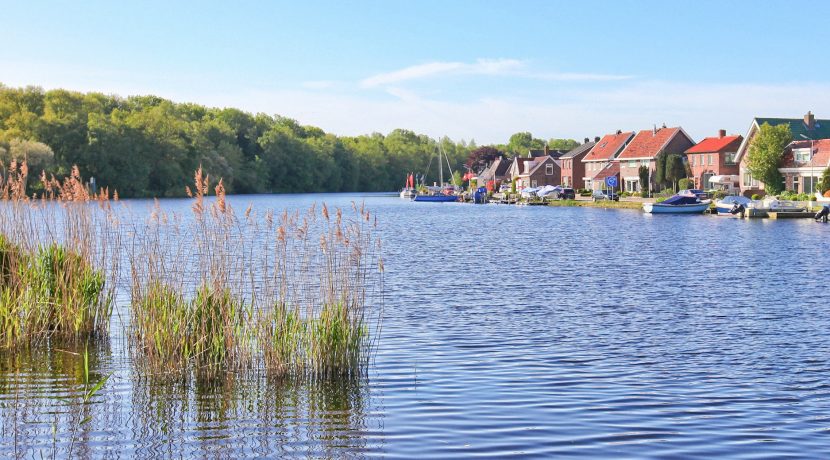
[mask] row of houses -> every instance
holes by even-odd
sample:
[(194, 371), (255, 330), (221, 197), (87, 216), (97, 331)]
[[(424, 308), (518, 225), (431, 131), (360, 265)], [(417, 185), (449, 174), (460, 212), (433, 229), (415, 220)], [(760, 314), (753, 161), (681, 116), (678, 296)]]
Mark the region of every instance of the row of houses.
[(746, 135), (727, 135), (725, 129), (696, 143), (681, 127), (657, 127), (637, 132), (620, 130), (592, 140), (586, 138), (581, 145), (568, 152), (547, 149), (531, 150), (525, 157), (499, 158), (478, 175), (478, 181), (490, 187), (502, 181), (514, 181), (518, 189), (548, 185), (561, 185), (581, 189), (604, 189), (607, 177), (615, 176), (622, 191), (640, 192), (640, 166), (649, 167), (650, 189), (656, 189), (655, 172), (659, 155), (680, 154), (688, 166), (695, 188), (708, 190), (721, 189), (747, 196), (764, 193), (764, 184), (753, 178), (746, 165), (747, 151), (764, 122), (774, 125), (788, 124), (794, 140), (786, 148), (780, 170), (785, 180), (785, 189), (803, 193), (813, 193), (824, 169), (830, 166), (830, 120), (819, 120), (809, 111), (802, 119), (773, 118), (754, 118)]

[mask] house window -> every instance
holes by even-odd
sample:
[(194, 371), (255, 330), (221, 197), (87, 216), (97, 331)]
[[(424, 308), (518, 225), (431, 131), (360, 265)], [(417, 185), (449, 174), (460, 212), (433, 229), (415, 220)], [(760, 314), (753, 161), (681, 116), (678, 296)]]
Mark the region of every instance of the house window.
[(797, 162), (805, 162), (810, 161), (810, 148), (799, 148), (797, 149), (793, 149), (794, 160)]
[(637, 161), (633, 160), (630, 160), (628, 163), (628, 167), (631, 168), (636, 168), (637, 166)]
[(691, 166), (695, 166), (695, 156), (691, 156), (690, 159), (690, 164)]
[(724, 163), (727, 165), (733, 165), (735, 164), (735, 160), (736, 152), (727, 152), (726, 154), (725, 152)]
[(532, 188), (536, 188), (537, 186), (537, 182), (536, 180), (532, 180), (531, 182), (531, 186)]
[(710, 166), (713, 165), (713, 156), (714, 155), (710, 154), (708, 156), (708, 163)]
[(641, 166), (648, 166), (649, 164), (649, 160), (644, 160), (646, 159), (642, 160), (641, 161)]
[[(792, 190), (800, 193), (799, 188), (799, 176), (793, 176), (792, 181)], [(805, 181), (805, 187), (806, 185), (806, 180)]]
[(551, 164), (547, 164), (546, 167), (546, 175), (553, 175), (554, 171), (553, 165)]
[(804, 189), (802, 193), (812, 194), (812, 193), (816, 192), (819, 179), (819, 177), (809, 176), (804, 176), (803, 181)]
[(751, 187), (753, 179), (751, 173), (747, 172), (745, 172), (743, 178), (743, 186), (746, 187)]

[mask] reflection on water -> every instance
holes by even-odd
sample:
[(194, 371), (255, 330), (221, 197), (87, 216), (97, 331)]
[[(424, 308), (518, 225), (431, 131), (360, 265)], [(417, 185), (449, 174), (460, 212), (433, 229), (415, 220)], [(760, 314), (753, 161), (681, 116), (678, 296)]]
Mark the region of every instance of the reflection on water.
[(306, 455), (334, 457), (350, 452), (360, 452), (366, 449), (366, 441), (362, 434), (367, 428), (367, 383), (362, 379), (333, 382), (301, 380), (277, 380), (260, 375), (228, 375), (223, 378), (202, 381), (190, 380), (178, 383), (159, 383), (144, 379), (133, 393), (132, 405), (137, 419), (133, 424), (132, 438), (139, 456), (163, 456), (183, 454), (196, 457), (276, 456), (299, 453)]
[[(255, 374), (238, 375), (230, 374), (210, 380), (191, 379), (172, 383), (150, 376), (115, 375), (89, 403), (83, 403), (84, 379), (83, 346), (66, 344), (46, 349), (17, 351), (0, 356), (0, 456), (22, 458), (58, 456), (99, 457), (103, 452), (150, 458), (184, 455), (201, 458), (254, 457), (293, 454), (332, 457), (361, 452), (367, 448), (364, 433), (367, 428), (367, 383), (365, 379), (338, 381), (278, 380)], [(88, 347), (89, 379), (93, 384), (110, 372), (112, 352), (105, 342)]]
[[(384, 455), (407, 458), (489, 457), (722, 458), (825, 457), (830, 448), (830, 359), (827, 275), (830, 270), (830, 227), (803, 220), (783, 221), (745, 220), (700, 216), (653, 216), (629, 210), (419, 204), (375, 195), (366, 202), (378, 217), (384, 245), (386, 296), (384, 322), (376, 356), (365, 379), (342, 382), (271, 380), (254, 371), (210, 381), (191, 379), (173, 384), (135, 370), (125, 343), (124, 326), (114, 318), (110, 342), (90, 348), (91, 380), (114, 373), (103, 389), (85, 407), (78, 406), (83, 370), (79, 350), (60, 347), (0, 354), (0, 457), (66, 457), (71, 446), (76, 457), (201, 458), (355, 457)], [(345, 207), (362, 197), (302, 195), (281, 197), (235, 197), (235, 208), (266, 206), (305, 209), (314, 201)], [(188, 201), (163, 201), (170, 210), (187, 212)], [(130, 316), (124, 303), (118, 306), (122, 319)], [(147, 203), (131, 202), (136, 213)]]

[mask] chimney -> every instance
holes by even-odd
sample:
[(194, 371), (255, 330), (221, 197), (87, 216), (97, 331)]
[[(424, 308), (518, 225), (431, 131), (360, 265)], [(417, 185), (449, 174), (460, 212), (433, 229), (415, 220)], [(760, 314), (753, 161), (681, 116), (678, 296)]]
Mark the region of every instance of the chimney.
[(809, 131), (813, 130), (815, 126), (815, 120), (814, 115), (810, 112), (812, 111), (808, 111), (808, 112), (804, 117), (804, 123)]
[(657, 130), (656, 124), (654, 124), (653, 127), (653, 136), (656, 136)]
[(722, 129), (720, 129), (719, 132), (719, 138), (724, 138), (726, 135), (726, 130)]
[(584, 142), (582, 143), (587, 144), (589, 142), (589, 138), (587, 137), (585, 137), (584, 140)]
[(595, 142), (599, 142), (601, 138), (598, 136), (597, 135), (594, 139)]
[(620, 135), (622, 132), (619, 128), (616, 132), (617, 135)]
[(546, 143), (545, 142), (544, 150), (544, 154), (545, 156), (549, 155), (550, 151), (549, 149), (549, 145)]
[(662, 127), (662, 128), (666, 128), (666, 126), (665, 122), (663, 122)]

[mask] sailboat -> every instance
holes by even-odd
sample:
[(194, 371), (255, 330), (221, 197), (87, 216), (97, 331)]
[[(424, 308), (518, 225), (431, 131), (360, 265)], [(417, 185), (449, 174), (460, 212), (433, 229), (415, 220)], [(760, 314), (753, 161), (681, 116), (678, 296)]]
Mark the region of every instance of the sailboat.
[(414, 198), (417, 194), (417, 190), (415, 188), (415, 184), (414, 175), (410, 173), (407, 177), (406, 181), (405, 186), (400, 193), (400, 197), (406, 199), (410, 199)]
[[(450, 166), (448, 157), (442, 152), (439, 141), (437, 152), (439, 167), (439, 185), (432, 187), (424, 187), (425, 192), (418, 192), (415, 196), (413, 200), (419, 202), (453, 202), (458, 201), (459, 197), (455, 195), (453, 189), (444, 185), (443, 170), (443, 163), (445, 159), (452, 177), (452, 170)], [(429, 164), (426, 169), (429, 170)], [(432, 160), (431, 158), (430, 165)]]

